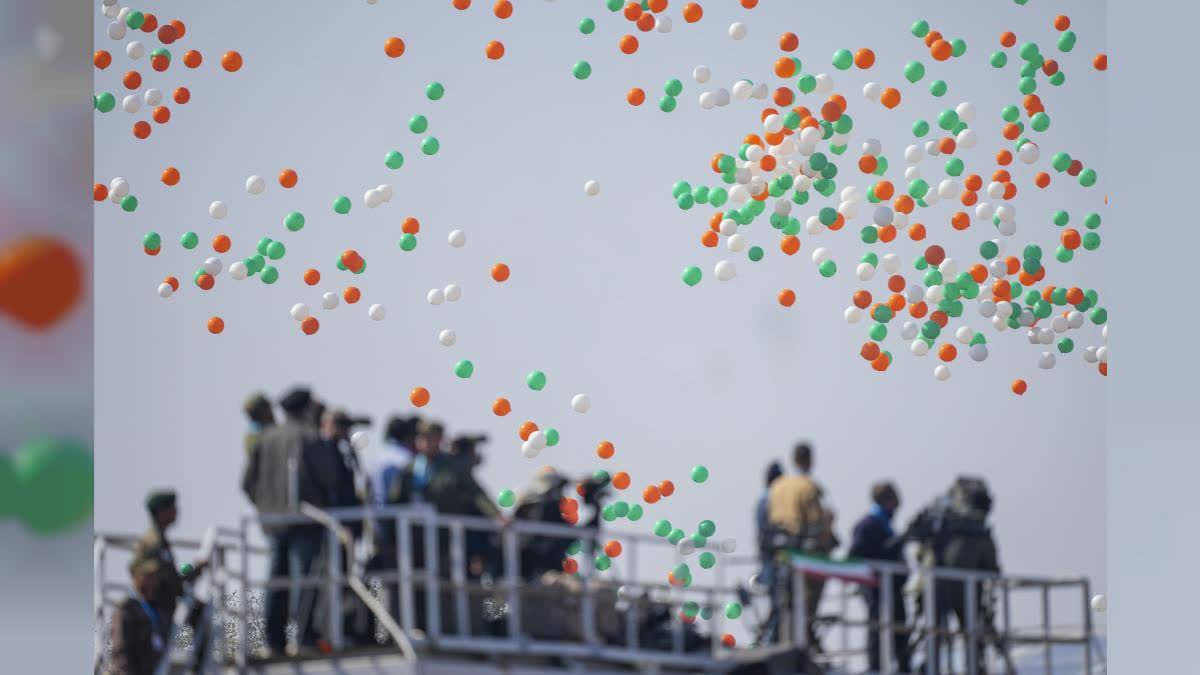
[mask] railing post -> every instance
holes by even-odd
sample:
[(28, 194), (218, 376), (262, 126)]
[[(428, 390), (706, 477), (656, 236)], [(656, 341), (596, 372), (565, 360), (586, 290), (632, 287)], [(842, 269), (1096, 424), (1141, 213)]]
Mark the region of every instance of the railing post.
[(1084, 628), (1083, 643), (1083, 648), (1084, 672), (1088, 675), (1092, 675), (1092, 653), (1091, 655), (1093, 628), (1092, 617), (1090, 603), (1090, 582), (1085, 577), (1082, 582)]
[[(639, 650), (638, 622), (641, 612), (641, 604), (640, 597), (635, 601), (633, 595), (634, 591), (630, 590), (624, 598), (628, 607), (625, 613), (625, 636), (627, 649), (634, 651)], [(637, 556), (639, 541), (636, 537), (628, 542), (627, 556), (629, 569), (628, 578), (631, 583), (637, 583)], [(632, 586), (626, 585), (626, 588), (632, 589)]]
[(965, 584), (965, 611), (966, 615), (965, 622), (965, 628), (967, 643), (966, 654), (967, 658), (966, 662), (968, 675), (976, 675), (978, 660), (984, 655), (977, 653), (977, 634), (978, 630), (977, 609), (978, 604), (976, 578), (972, 575)]
[(426, 633), (434, 643), (440, 635), (440, 594), (441, 588), (438, 543), (438, 525), (436, 513), (432, 508), (426, 508), (426, 512), (424, 517), (426, 524), (424, 531), (426, 578), (426, 596), (427, 620)]
[(938, 669), (938, 654), (937, 643), (940, 639), (937, 612), (935, 605), (936, 597), (935, 589), (937, 580), (933, 567), (923, 566), (926, 582), (923, 589), (924, 599), (924, 608), (928, 634), (926, 640), (926, 662), (925, 667), (926, 675), (937, 675)]
[(103, 537), (97, 537), (94, 546), (94, 564), (93, 593), (94, 611), (97, 623), (94, 638), (94, 665), (99, 665), (103, 656), (105, 647), (104, 620), (104, 588), (106, 568), (106, 544)]
[(807, 616), (807, 599), (806, 574), (804, 570), (798, 570), (794, 564), (789, 567), (792, 580), (792, 601), (793, 609), (792, 613), (796, 618), (793, 624), (793, 642), (802, 650), (808, 648), (808, 625), (811, 618)]
[(327, 587), (329, 598), (328, 634), (334, 651), (340, 651), (344, 648), (342, 597), (343, 586), (342, 549), (337, 531), (331, 528), (326, 528), (329, 566), (330, 572)]
[(212, 645), (213, 649), (219, 656), (216, 660), (222, 663), (227, 650), (225, 623), (227, 615), (227, 592), (226, 583), (227, 575), (225, 555), (226, 551), (221, 544), (214, 546), (212, 562), (209, 569), (210, 579), (210, 586), (216, 595), (214, 601), (213, 624), (209, 628), (213, 630)]
[(880, 667), (882, 673), (889, 674), (893, 672), (893, 651), (895, 634), (893, 623), (894, 618), (893, 611), (894, 595), (892, 571), (886, 568), (881, 570), (877, 577), (880, 581), (880, 587), (878, 593), (879, 610), (877, 619), (879, 624), (877, 628), (880, 654)]
[(1044, 649), (1045, 671), (1046, 675), (1052, 675), (1053, 671), (1053, 667), (1052, 646), (1050, 641), (1051, 633), (1050, 598), (1050, 588), (1048, 584), (1043, 583), (1042, 588), (1042, 611), (1043, 635), (1045, 640)]
[(461, 521), (453, 520), (450, 525), (451, 580), (455, 591), (455, 615), (457, 634), (462, 637), (468, 637), (470, 632), (469, 625), (466, 570), (467, 564), (465, 552), (465, 534), (463, 525)]
[(589, 535), (586, 541), (583, 572), (581, 576), (582, 588), (582, 595), (580, 599), (581, 627), (584, 643), (588, 645), (594, 645), (598, 642), (595, 630), (594, 588), (592, 583), (595, 572), (594, 566), (595, 552), (593, 536), (595, 532), (589, 529)]
[(249, 651), (249, 622), (250, 600), (249, 568), (248, 517), (242, 516), (240, 520), (238, 545), (240, 554), (239, 585), (240, 601), (238, 607), (238, 647), (235, 658), (239, 673), (246, 673)]
[(503, 531), (502, 536), (505, 582), (508, 601), (507, 626), (510, 642), (515, 646), (520, 645), (523, 641), (521, 637), (519, 584), (520, 580), (518, 536), (516, 523), (510, 523)]
[(396, 554), (399, 573), (398, 596), (400, 607), (398, 608), (404, 630), (411, 635), (415, 627), (413, 580), (411, 526), (408, 518), (398, 514), (393, 511), (382, 517), (381, 520), (391, 519), (396, 531)]

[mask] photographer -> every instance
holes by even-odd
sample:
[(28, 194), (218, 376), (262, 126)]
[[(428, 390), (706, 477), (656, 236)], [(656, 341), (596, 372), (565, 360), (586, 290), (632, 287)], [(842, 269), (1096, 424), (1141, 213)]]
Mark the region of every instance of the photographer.
[[(856, 558), (904, 563), (903, 548), (905, 540), (895, 534), (891, 522), (900, 504), (900, 497), (894, 485), (889, 482), (875, 483), (871, 491), (872, 504), (868, 513), (856, 523), (848, 556)], [(896, 672), (910, 673), (910, 658), (907, 632), (894, 629), (907, 623), (903, 591), (908, 576), (885, 574), (881, 583), (891, 583), (892, 629), (888, 631), (893, 644), (893, 652), (897, 665)], [(881, 589), (868, 587), (864, 591), (868, 605), (869, 620), (872, 625), (868, 634), (868, 651), (869, 671), (881, 673), (881, 640), (889, 638), (879, 624), (881, 613)]]

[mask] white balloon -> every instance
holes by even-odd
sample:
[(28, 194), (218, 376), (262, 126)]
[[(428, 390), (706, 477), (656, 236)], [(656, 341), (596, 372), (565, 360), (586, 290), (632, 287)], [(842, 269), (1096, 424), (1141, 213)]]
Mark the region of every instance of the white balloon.
[(720, 544), (720, 549), (723, 553), (730, 554), (734, 553), (736, 550), (736, 540), (733, 538), (724, 538)]
[(310, 315), (310, 309), (305, 303), (297, 303), (290, 309), (290, 314), (293, 319), (297, 321), (302, 321)]
[(785, 216), (789, 215), (792, 209), (792, 201), (783, 199), (779, 199), (775, 201), (773, 209), (778, 214)]
[(990, 318), (996, 315), (997, 310), (997, 306), (995, 302), (989, 299), (984, 299), (979, 302), (979, 311), (980, 315), (986, 318)]
[(522, 443), (521, 452), (524, 457), (531, 459), (536, 457), (542, 450), (533, 445), (530, 441), (527, 440)]
[(727, 239), (727, 246), (730, 251), (735, 252), (739, 252), (745, 249), (746, 243), (745, 238), (738, 234), (734, 234)]
[(130, 186), (127, 180), (121, 177), (115, 177), (110, 183), (110, 194), (118, 201), (129, 193)]
[(586, 394), (580, 393), (572, 397), (571, 402), (571, 408), (578, 413), (587, 413), (591, 406), (591, 398)]
[(998, 332), (1002, 332), (1008, 328), (1006, 320), (1001, 318), (1000, 316), (996, 315), (991, 318), (992, 324), (994, 329)]
[(863, 199), (863, 195), (858, 190), (857, 186), (852, 185), (848, 185), (841, 190), (839, 194), (841, 201), (860, 201)]
[(126, 23), (127, 17), (130, 12), (133, 11), (131, 7), (121, 7), (118, 12), (117, 18), (120, 23)]
[(430, 305), (440, 305), (444, 300), (444, 293), (442, 289), (434, 288), (427, 293), (427, 300)]
[(919, 166), (913, 165), (905, 168), (904, 176), (906, 181), (911, 182), (919, 179), (921, 175)]
[(1107, 607), (1107, 601), (1105, 595), (1101, 594), (1096, 594), (1090, 600), (1090, 605), (1093, 611), (1100, 613), (1106, 612)]
[(957, 195), (960, 191), (957, 182), (953, 179), (948, 178), (943, 180), (939, 183), (937, 191), (939, 196), (942, 198), (949, 199)]
[(157, 290), (158, 294), (160, 298), (168, 298), (174, 293), (174, 289), (169, 283), (165, 283), (160, 284)]
[(261, 194), (265, 189), (266, 182), (261, 176), (255, 175), (251, 175), (246, 179), (245, 186), (246, 192), (253, 195)]
[(689, 556), (696, 552), (696, 547), (694, 541), (689, 537), (685, 537), (679, 541), (677, 545), (677, 550), (680, 556)]
[(969, 326), (961, 326), (956, 329), (955, 337), (961, 344), (967, 344), (974, 338), (974, 332)]
[(594, 196), (599, 194), (600, 188), (599, 183), (595, 180), (587, 180), (584, 185), (584, 191), (586, 195), (590, 196)]
[(1099, 360), (1097, 354), (1096, 355), (1097, 349), (1095, 346), (1085, 346), (1083, 353), (1083, 357), (1086, 362), (1091, 363), (1095, 363)]
[(906, 162), (912, 164), (916, 164), (924, 157), (924, 153), (919, 145), (914, 144), (906, 147), (904, 154)]
[(727, 281), (733, 279), (736, 274), (736, 269), (733, 263), (727, 260), (722, 260), (717, 262), (714, 268), (714, 274), (719, 281)]
[(726, 218), (722, 220), (719, 226), (720, 234), (727, 237), (736, 233), (738, 228), (737, 223), (731, 219)]
[(126, 53), (129, 58), (133, 60), (137, 60), (143, 57), (146, 51), (144, 45), (139, 41), (134, 40), (126, 44)]
[(941, 302), (945, 296), (945, 290), (943, 285), (939, 284), (935, 284), (926, 289), (925, 296), (926, 301), (931, 304), (936, 304)]
[(1005, 191), (1005, 184), (997, 181), (993, 181), (988, 184), (986, 191), (988, 196), (994, 199), (1002, 199)]
[(956, 144), (958, 147), (967, 149), (975, 147), (978, 142), (978, 135), (974, 129), (965, 129), (956, 136)]
[(994, 206), (989, 202), (978, 202), (975, 209), (976, 217), (980, 220), (990, 220), (994, 213)]
[(365, 449), (370, 444), (370, 438), (366, 431), (359, 430), (352, 434), (350, 439), (352, 447), (357, 450)]
[(731, 96), (729, 90), (722, 88), (718, 88), (714, 93), (716, 106), (721, 107), (728, 105), (731, 100)]
[(1060, 315), (1054, 317), (1051, 322), (1051, 328), (1054, 333), (1058, 333), (1060, 334), (1066, 332), (1069, 328), (1068, 319), (1064, 316)]
[(460, 248), (464, 246), (466, 242), (466, 234), (461, 230), (457, 229), (450, 232), (448, 236), (448, 241), (449, 245), (456, 248)]
[(869, 82), (864, 85), (862, 90), (864, 97), (873, 102), (878, 100), (882, 92), (882, 86), (875, 82)]
[(224, 219), (228, 213), (228, 208), (226, 204), (220, 201), (213, 201), (209, 207), (209, 216), (215, 219)]
[(1055, 366), (1056, 360), (1055, 353), (1047, 351), (1042, 353), (1038, 361), (1038, 367), (1041, 369), (1051, 369)]
[(875, 208), (872, 215), (872, 220), (874, 224), (880, 227), (883, 227), (891, 223), (893, 214), (892, 208), (880, 205)]
[(386, 308), (381, 304), (372, 304), (368, 309), (368, 315), (372, 320), (379, 321), (383, 320), (386, 315)]
[(763, 121), (764, 129), (769, 133), (778, 133), (783, 127), (783, 121), (782, 117), (776, 114), (769, 114)]
[(831, 258), (831, 253), (826, 247), (817, 247), (811, 255), (813, 263), (819, 265)]
[(1069, 328), (1076, 329), (1082, 327), (1085, 319), (1083, 313), (1076, 310), (1071, 310), (1066, 317), (1068, 326)]
[(924, 297), (924, 287), (917, 283), (912, 283), (907, 286), (905, 293), (906, 299), (909, 303), (916, 303), (921, 301)]
[(340, 302), (339, 297), (335, 292), (327, 292), (322, 295), (322, 307), (327, 310), (330, 310), (336, 308)]
[(819, 95), (828, 93), (832, 91), (834, 86), (834, 82), (832, 77), (825, 73), (820, 73), (815, 76), (816, 86), (813, 92)]
[(1007, 319), (1012, 315), (1013, 307), (1010, 302), (1004, 300), (995, 303), (995, 316), (1003, 320)]
[[(851, 220), (857, 217), (859, 205), (860, 202), (854, 201), (844, 201), (839, 204), (837, 211), (843, 215), (846, 220)], [(816, 224), (820, 225), (819, 219)], [(783, 202), (787, 204), (791, 202)]]
[(745, 203), (750, 197), (750, 194), (745, 185), (734, 185), (729, 191), (729, 201), (735, 205), (740, 205)]
[(1031, 142), (1027, 142), (1020, 147), (1017, 152), (1018, 157), (1024, 164), (1033, 164), (1040, 158), (1040, 147), (1035, 143)]
[(697, 65), (693, 71), (693, 78), (698, 83), (705, 83), (711, 78), (711, 71), (709, 67), (705, 65)]
[(860, 281), (868, 281), (873, 278), (876, 271), (876, 267), (866, 262), (861, 262), (856, 269), (856, 275)]
[(222, 271), (223, 267), (222, 261), (217, 257), (207, 257), (202, 266), (206, 273), (212, 276), (217, 276)]
[(1005, 236), (1012, 236), (1016, 231), (1017, 227), (1014, 221), (1008, 220), (1010, 221), (1002, 221), (996, 226), (999, 233)]
[(706, 91), (701, 93), (698, 98), (698, 102), (702, 109), (706, 110), (711, 109), (716, 105), (717, 98), (714, 92)]
[(1028, 308), (1025, 308), (1017, 319), (1020, 325), (1027, 327), (1032, 326), (1037, 321), (1037, 317), (1035, 317), (1032, 310)]
[(1039, 343), (1039, 333), (1036, 329), (1031, 329), (1026, 332), (1028, 342), (1035, 345)]
[(444, 288), (443, 292), (445, 300), (449, 302), (454, 302), (461, 298), (462, 290), (457, 284), (449, 284)]
[(156, 88), (149, 88), (144, 93), (144, 101), (147, 106), (156, 106), (160, 104), (164, 95), (161, 90)]
[(126, 33), (126, 27), (123, 21), (118, 20), (108, 24), (106, 31), (109, 38), (113, 40), (120, 40), (124, 38)]
[(910, 350), (915, 356), (921, 357), (927, 354), (929, 350), (929, 345), (924, 340), (917, 338), (910, 343)]
[(917, 325), (914, 321), (908, 320), (903, 323), (901, 329), (901, 338), (905, 340), (911, 340), (916, 338), (919, 329)]
[(1015, 220), (1015, 209), (1010, 203), (1001, 203), (996, 209), (996, 217), (1005, 222), (1010, 222)]
[(1107, 321), (1101, 328), (1101, 335), (1107, 342), (1108, 338), (1108, 325)]
[(940, 364), (934, 368), (933, 374), (936, 379), (940, 381), (948, 380), (951, 374), (948, 366), (944, 364)]
[(107, 18), (114, 19), (118, 16), (120, 9), (115, 3), (115, 0), (104, 0), (102, 4), (102, 14)]
[(122, 110), (128, 113), (137, 113), (141, 106), (141, 98), (134, 94), (125, 96), (122, 100)]
[(236, 261), (231, 264), (229, 269), (231, 277), (235, 280), (245, 280), (249, 275), (248, 268), (244, 262), (240, 261)]
[(957, 262), (947, 256), (938, 267), (938, 269), (945, 279), (949, 279), (957, 276), (958, 272)]
[(375, 208), (384, 202), (383, 196), (376, 188), (371, 188), (364, 193), (363, 200), (365, 205), (369, 208)]
[(530, 434), (527, 440), (530, 443), (539, 450), (544, 449), (548, 444), (547, 438), (544, 431), (536, 430)]
[(735, 40), (741, 40), (747, 35), (747, 27), (742, 22), (735, 22), (729, 26), (728, 33), (731, 38)]
[(748, 80), (739, 80), (732, 85), (732, 95), (735, 100), (748, 100), (754, 87)]
[(444, 346), (453, 346), (456, 342), (456, 334), (454, 330), (449, 329), (440, 330), (438, 337), (438, 342)]
[(937, 141), (930, 140), (925, 142), (924, 150), (927, 155), (931, 157), (939, 156), (941, 153), (939, 145)]
[(758, 84), (754, 85), (751, 91), (751, 97), (757, 99), (761, 100), (766, 98), (769, 92), (768, 87), (765, 82), (761, 82)]
[(1054, 331), (1044, 327), (1037, 330), (1038, 341), (1042, 344), (1048, 345), (1054, 342)]
[(959, 119), (963, 122), (969, 123), (976, 118), (976, 108), (974, 104), (970, 102), (961, 102), (955, 109)]
[(393, 196), (393, 191), (391, 186), (386, 184), (381, 184), (376, 187), (376, 191), (378, 192), (385, 202), (390, 202)]
[(1097, 359), (1101, 362), (1107, 363), (1108, 359), (1108, 346), (1104, 345), (1097, 348), (1096, 353)]
[(863, 312), (858, 306), (851, 305), (844, 310), (844, 318), (848, 324), (852, 324), (857, 323), (863, 317)]
[(671, 31), (673, 23), (671, 18), (664, 14), (659, 14), (655, 16), (657, 30), (661, 33), (668, 33)]
[(1005, 277), (1007, 274), (1007, 266), (1004, 260), (996, 259), (990, 262), (988, 266), (990, 274), (995, 278), (999, 279)]
[(899, 269), (901, 262), (899, 256), (893, 253), (888, 253), (881, 257), (881, 262), (885, 270), (889, 274), (895, 274)]
[(978, 344), (971, 345), (968, 350), (970, 356), (974, 361), (979, 362), (985, 361), (989, 354), (989, 351), (986, 343), (976, 343)]

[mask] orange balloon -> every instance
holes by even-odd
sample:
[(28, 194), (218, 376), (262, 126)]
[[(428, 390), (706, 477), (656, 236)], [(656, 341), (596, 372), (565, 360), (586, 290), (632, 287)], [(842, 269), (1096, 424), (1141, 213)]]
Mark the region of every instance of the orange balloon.
[(604, 554), (611, 558), (616, 558), (622, 553), (622, 545), (617, 540), (609, 540), (604, 547)]
[(672, 481), (668, 480), (663, 480), (658, 487), (660, 492), (664, 497), (668, 497), (672, 495), (675, 491), (675, 487)]
[(170, 110), (165, 106), (157, 106), (152, 112), (152, 118), (156, 123), (165, 124), (170, 120)]
[(1093, 60), (1093, 65), (1096, 70), (1101, 71), (1106, 71), (1108, 63), (1107, 54), (1101, 53), (1095, 56)]
[(854, 59), (855, 65), (861, 69), (868, 69), (875, 63), (875, 54), (870, 48), (861, 48), (856, 53)]
[[(201, 273), (196, 279), (197, 286), (206, 291), (211, 290), (215, 283), (214, 277), (206, 273)], [(159, 249), (155, 249), (156, 253)]]
[(472, 0), (452, 0), (452, 4), (456, 9), (461, 10), (465, 10), (469, 8)]
[(81, 259), (63, 241), (45, 236), (27, 235), (19, 239), (5, 243), (0, 251), (0, 310), (33, 330), (43, 330), (55, 324), (79, 303), (84, 288), (84, 273)]
[(611, 482), (612, 482), (613, 487), (619, 490), (623, 490), (629, 487), (631, 480), (629, 474), (623, 471), (619, 471), (613, 475)]
[(639, 17), (635, 23), (639, 30), (643, 32), (648, 32), (654, 28), (657, 24), (655, 17), (651, 13), (643, 12), (643, 14)]
[(214, 251), (220, 253), (225, 253), (229, 251), (231, 247), (231, 238), (224, 234), (218, 234), (212, 240), (211, 244)]
[(1016, 43), (1016, 37), (1014, 33), (1010, 31), (1006, 31), (1001, 34), (1000, 38), (1000, 42), (1002, 46), (1007, 47), (1013, 47)]
[(199, 67), (202, 62), (202, 54), (198, 51), (194, 50), (190, 50), (183, 55), (183, 62), (185, 66), (193, 69)]
[(511, 411), (511, 403), (505, 398), (501, 397), (494, 400), (492, 407), (492, 411), (494, 415), (502, 417), (508, 415)]
[(615, 452), (615, 446), (609, 441), (603, 441), (598, 444), (596, 451), (597, 456), (603, 459), (608, 459), (614, 456)]
[(685, 21), (689, 23), (694, 23), (700, 20), (703, 14), (703, 10), (699, 3), (691, 2), (683, 6), (682, 13)]
[(384, 50), (387, 56), (391, 58), (397, 58), (403, 54), (405, 50), (405, 43), (400, 37), (390, 37), (385, 40)]
[(578, 573), (578, 562), (571, 558), (565, 558), (563, 561), (562, 566), (564, 573), (571, 575)]
[(790, 289), (783, 289), (777, 295), (779, 304), (785, 307), (791, 307), (794, 303), (796, 299), (796, 295), (794, 291)]
[(493, 12), (496, 17), (502, 19), (507, 19), (513, 14), (513, 4), (508, 0), (497, 0), (493, 7)]
[(94, 52), (93, 61), (96, 68), (101, 70), (105, 69), (111, 64), (112, 60), (111, 54), (105, 50), (101, 49)]
[(289, 189), (295, 186), (298, 181), (298, 174), (292, 169), (285, 169), (278, 175), (278, 181), (281, 186)]
[(346, 287), (343, 291), (343, 298), (347, 304), (352, 304), (358, 302), (361, 297), (361, 291), (356, 287), (351, 285)]
[(301, 323), (301, 329), (304, 334), (309, 335), (315, 334), (319, 328), (319, 322), (317, 318), (312, 316), (308, 316)]
[(124, 75), (122, 79), (123, 84), (127, 89), (134, 90), (138, 89), (141, 86), (142, 78), (139, 72), (135, 70), (131, 70)]
[(213, 334), (220, 334), (224, 329), (224, 320), (218, 316), (213, 316), (208, 319), (207, 326), (208, 331)]
[(661, 497), (661, 493), (657, 485), (648, 485), (643, 491), (642, 497), (644, 501), (651, 504), (659, 501)]
[(901, 95), (899, 91), (894, 88), (889, 87), (882, 92), (880, 98), (881, 103), (888, 109), (893, 109), (899, 105), (901, 100)]
[(178, 291), (179, 287), (179, 282), (177, 278), (173, 276), (168, 276), (164, 279), (164, 283), (168, 284), (172, 287), (173, 291)]
[(303, 279), (304, 283), (310, 286), (313, 286), (319, 283), (321, 276), (318, 270), (309, 267), (303, 274)]
[(242, 67), (243, 63), (242, 56), (236, 51), (228, 51), (222, 56), (221, 62), (222, 68), (229, 72), (236, 72)]
[(108, 196), (109, 192), (107, 186), (101, 183), (94, 183), (93, 188), (93, 199), (97, 202), (103, 202)]
[(504, 56), (505, 52), (505, 47), (500, 41), (492, 40), (485, 45), (485, 56), (491, 60), (498, 60)]
[(797, 48), (799, 43), (797, 34), (786, 32), (781, 35), (779, 39), (779, 47), (782, 51), (789, 52), (793, 51)]
[(520, 425), (518, 432), (522, 441), (526, 441), (533, 432), (538, 430), (538, 425), (532, 421), (527, 420)]
[(406, 217), (402, 222), (402, 232), (408, 234), (417, 234), (420, 229), (420, 223), (415, 217)]
[(151, 133), (151, 128), (148, 122), (144, 121), (137, 121), (133, 126), (133, 135), (139, 139), (146, 139)]
[(1023, 395), (1027, 390), (1027, 383), (1022, 379), (1017, 379), (1012, 382), (1011, 388), (1014, 394), (1019, 395)]
[(640, 2), (635, 2), (631, 1), (626, 3), (623, 12), (625, 18), (630, 21), (635, 21), (640, 18), (643, 12)]
[(931, 56), (938, 61), (944, 61), (950, 58), (953, 52), (952, 45), (944, 39), (939, 39), (933, 43), (930, 47)]
[(425, 387), (415, 387), (410, 392), (409, 399), (411, 404), (415, 407), (424, 407), (430, 400), (430, 393)]
[(939, 347), (938, 354), (939, 358), (944, 361), (947, 362), (953, 361), (957, 355), (957, 349), (953, 344), (945, 343)]
[(645, 93), (641, 88), (635, 87), (629, 90), (626, 95), (626, 99), (629, 104), (633, 106), (640, 106), (645, 100)]
[(505, 263), (496, 263), (491, 270), (491, 277), (497, 282), (504, 282), (510, 278), (510, 269)]
[(344, 251), (341, 257), (342, 264), (349, 270), (354, 271), (361, 270), (365, 262), (361, 256), (353, 249), (349, 249)]
[(632, 54), (637, 51), (639, 44), (637, 38), (631, 35), (627, 34), (620, 38), (619, 43), (619, 48), (622, 53), (627, 54)]
[(173, 100), (178, 104), (182, 105), (188, 103), (190, 100), (190, 90), (182, 86), (176, 88), (173, 93)]

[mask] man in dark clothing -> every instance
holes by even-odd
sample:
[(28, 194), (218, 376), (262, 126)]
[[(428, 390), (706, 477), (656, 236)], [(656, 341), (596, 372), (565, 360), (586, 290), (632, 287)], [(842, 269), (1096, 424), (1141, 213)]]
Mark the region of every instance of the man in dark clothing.
[(246, 400), (244, 410), (248, 420), (249, 428), (245, 436), (245, 449), (248, 454), (253, 447), (263, 430), (275, 425), (275, 416), (270, 402), (264, 393), (255, 393)]
[[(333, 500), (320, 472), (324, 449), (310, 422), (312, 395), (307, 388), (295, 388), (282, 398), (280, 404), (286, 416), (283, 423), (265, 430), (250, 453), (242, 481), (243, 490), (262, 515), (297, 513), (302, 502), (325, 508)], [(287, 578), (291, 572), (304, 577), (314, 574), (314, 563), (324, 544), (324, 529), (318, 524), (306, 523), (286, 526), (267, 525), (262, 528), (271, 541), (271, 578)], [(268, 650), (281, 651), (286, 647), (286, 627), (289, 615), (289, 594), (287, 589), (273, 589), (268, 592), (265, 605), (266, 619), (265, 639)], [(311, 620), (316, 597), (315, 588), (305, 588), (299, 593), (298, 609), (301, 626), (298, 642), (303, 647), (316, 646), (316, 634)]]
[[(847, 555), (856, 558), (904, 563), (903, 551), (904, 539), (897, 536), (890, 523), (900, 504), (900, 497), (894, 485), (889, 482), (881, 482), (874, 485), (871, 492), (872, 504), (868, 513), (854, 525), (851, 547)], [(869, 671), (878, 673), (881, 668), (881, 635), (887, 635), (882, 627), (874, 628), (880, 622), (881, 588), (864, 588), (869, 612), (869, 619), (873, 626), (868, 632), (868, 649)], [(903, 593), (903, 588), (907, 579), (907, 575), (884, 575), (878, 582), (891, 584), (892, 628), (901, 628), (906, 622), (906, 610)], [(891, 631), (893, 664), (897, 672), (905, 673), (910, 672), (910, 657), (907, 631), (902, 630)]]
[(778, 630), (781, 617), (781, 608), (779, 600), (782, 594), (778, 592), (776, 586), (777, 576), (776, 563), (771, 542), (771, 526), (769, 520), (768, 497), (771, 484), (784, 473), (779, 461), (772, 461), (766, 470), (764, 490), (756, 505), (755, 512), (755, 521), (758, 551), (760, 563), (759, 582), (770, 594), (771, 610), (760, 641), (769, 644), (778, 641)]
[[(184, 584), (193, 582), (209, 564), (207, 560), (197, 561), (189, 567), (186, 574), (180, 572), (175, 561), (171, 545), (167, 537), (167, 530), (176, 520), (178, 515), (176, 494), (172, 490), (154, 491), (146, 498), (146, 507), (153, 523), (148, 531), (136, 541), (133, 550), (133, 565), (148, 560), (158, 561), (159, 576), (154, 606), (164, 623), (168, 637), (171, 632), (177, 603), (184, 593)], [(204, 608), (202, 604), (195, 602), (184, 621), (195, 630), (197, 638), (197, 664), (207, 646), (208, 632), (201, 624)]]
[(144, 559), (130, 564), (130, 571), (134, 592), (118, 606), (112, 618), (111, 629), (111, 657), (108, 670), (109, 675), (154, 675), (159, 663), (166, 653), (168, 637), (167, 621), (155, 606), (159, 600), (159, 585), (161, 577), (161, 563), (154, 559)]

